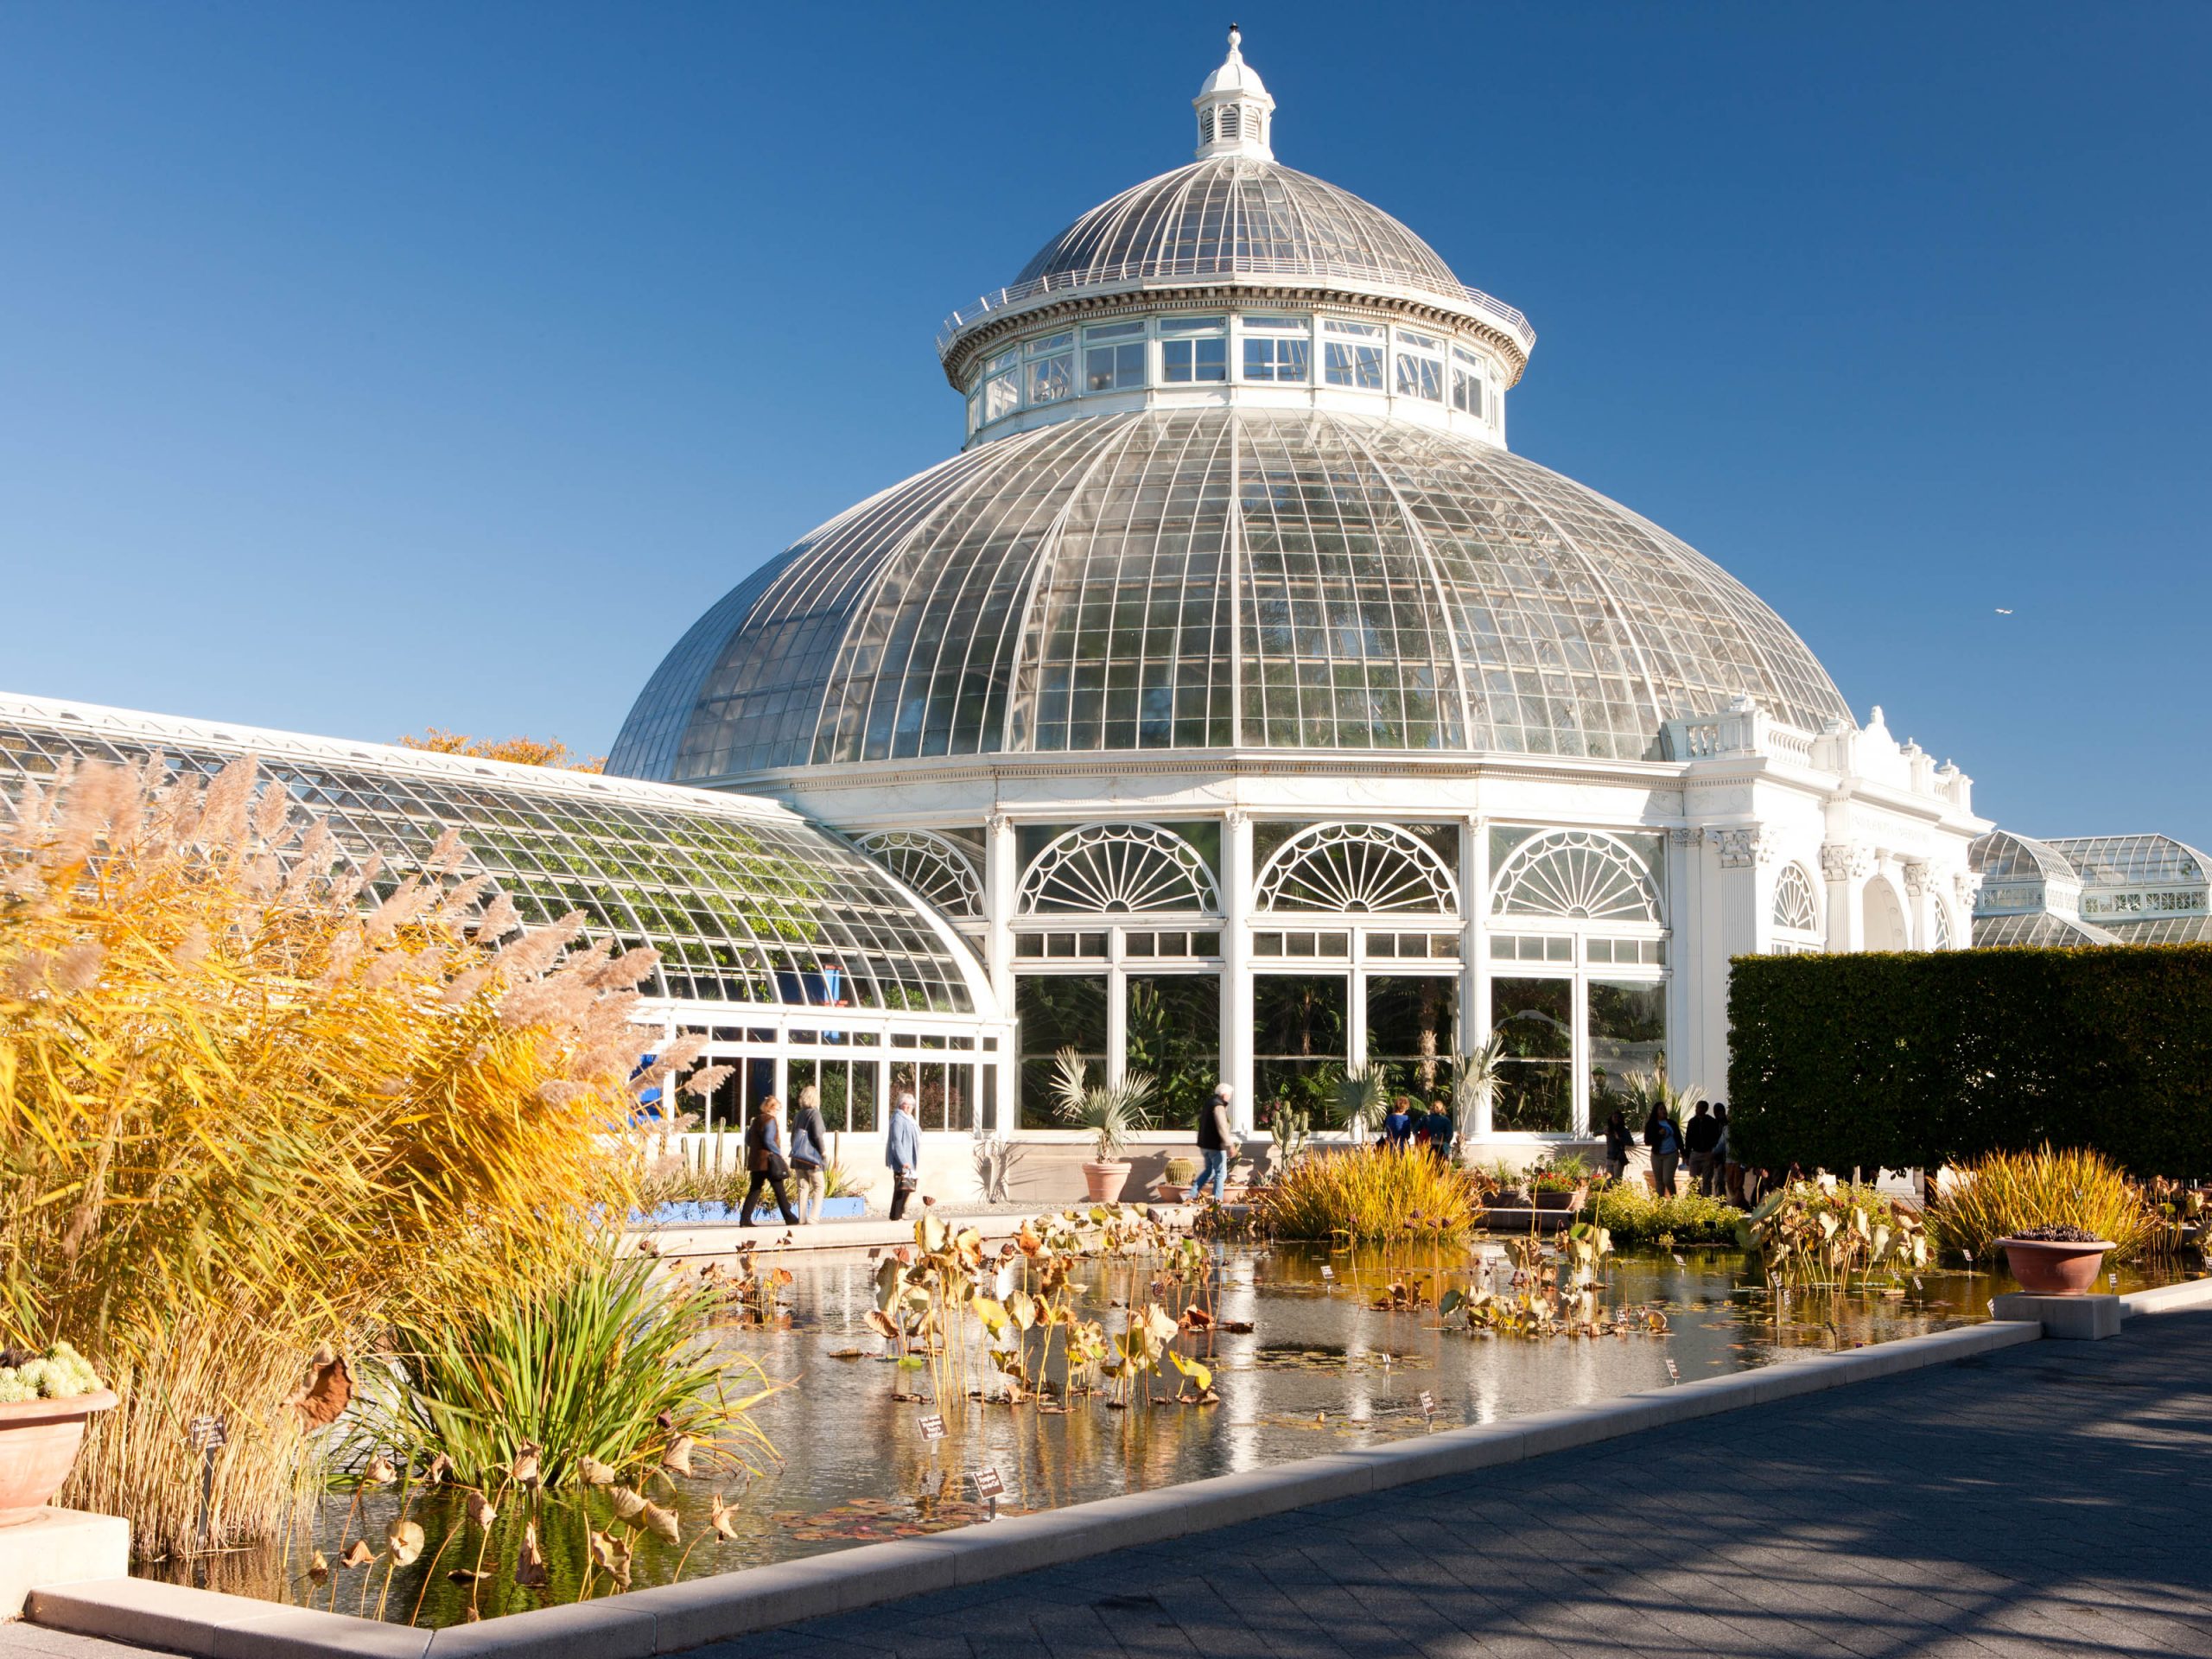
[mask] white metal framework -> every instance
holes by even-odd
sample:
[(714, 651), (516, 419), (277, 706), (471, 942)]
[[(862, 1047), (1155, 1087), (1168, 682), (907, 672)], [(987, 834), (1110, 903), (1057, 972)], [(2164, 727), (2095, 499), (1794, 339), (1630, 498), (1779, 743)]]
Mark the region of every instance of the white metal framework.
[(1059, 836), (1035, 860), (1023, 878), (1020, 909), (1028, 914), (1109, 915), (1164, 912), (1219, 915), (1222, 900), (1212, 873), (1187, 841), (1169, 830), (1145, 823), (1086, 825)]
[(1773, 924), (1780, 931), (1800, 934), (1816, 935), (1820, 932), (1819, 909), (1810, 878), (1801, 865), (1792, 863), (1784, 867), (1777, 878), (1773, 908)]
[(857, 837), (855, 844), (879, 859), (896, 877), (949, 916), (961, 919), (980, 918), (984, 912), (982, 880), (968, 854), (945, 837), (925, 830), (906, 830), (879, 832)]
[(1613, 837), (1578, 830), (1562, 830), (1535, 838), (1516, 850), (1499, 874), (1492, 907), (1495, 913), (1580, 920), (1657, 923), (1662, 919), (1659, 899), (1648, 870), (1634, 854)]
[(1342, 912), (1346, 917), (1400, 912), (1456, 916), (1459, 899), (1452, 875), (1433, 849), (1417, 837), (1390, 823), (1335, 823), (1319, 824), (1294, 836), (1274, 854), (1259, 880), (1255, 906), (1260, 912)]

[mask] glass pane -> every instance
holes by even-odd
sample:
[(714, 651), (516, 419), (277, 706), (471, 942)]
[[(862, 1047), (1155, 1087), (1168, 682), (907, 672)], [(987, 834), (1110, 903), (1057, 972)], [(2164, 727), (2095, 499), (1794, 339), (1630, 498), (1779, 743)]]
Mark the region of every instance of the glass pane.
[(1391, 1090), (1417, 1095), (1425, 1100), (1450, 1093), (1458, 983), (1455, 976), (1371, 977), (1368, 982), (1368, 1055), (1370, 1061), (1387, 1067)]
[(1348, 979), (1339, 974), (1312, 976), (1261, 975), (1254, 981), (1256, 1109), (1264, 1116), (1276, 1103), (1311, 1113), (1314, 1128), (1329, 1124), (1334, 1110), (1334, 1081), (1342, 1072), (1347, 1048)]
[(1348, 345), (1331, 342), (1325, 346), (1325, 374), (1328, 384), (1381, 391), (1382, 388), (1382, 349), (1379, 346)]
[(1052, 1087), (1055, 1074), (1054, 1056), (1063, 1047), (1074, 1047), (1085, 1061), (1093, 1084), (1104, 1081), (1108, 1019), (1108, 982), (1103, 976), (1033, 976), (1016, 978), (1016, 1006), (1020, 1046), (1020, 1071), (1018, 1109), (1019, 1127), (1025, 1128), (1066, 1127), (1054, 1110)]
[(1073, 359), (1071, 353), (1065, 353), (1033, 360), (1028, 366), (1029, 399), (1033, 404), (1058, 401), (1070, 395), (1073, 388)]
[(1149, 1073), (1160, 1085), (1154, 1120), (1162, 1128), (1187, 1128), (1197, 1125), (1198, 1111), (1221, 1078), (1219, 1042), (1220, 981), (1212, 975), (1133, 975), (1127, 980), (1126, 1062), (1128, 1071)]
[(1653, 1072), (1663, 1064), (1665, 1033), (1665, 986), (1658, 982), (1622, 982), (1592, 980), (1587, 988), (1590, 1046), (1590, 1086), (1593, 1109), (1631, 1072)]
[(1493, 1032), (1504, 1039), (1506, 1059), (1494, 1108), (1493, 1125), (1497, 1129), (1520, 1132), (1566, 1131), (1572, 1122), (1572, 982), (1561, 978), (1499, 978), (1491, 982)]
[(984, 391), (984, 420), (988, 423), (1013, 412), (1020, 406), (1019, 376), (1009, 372), (993, 377), (986, 382)]

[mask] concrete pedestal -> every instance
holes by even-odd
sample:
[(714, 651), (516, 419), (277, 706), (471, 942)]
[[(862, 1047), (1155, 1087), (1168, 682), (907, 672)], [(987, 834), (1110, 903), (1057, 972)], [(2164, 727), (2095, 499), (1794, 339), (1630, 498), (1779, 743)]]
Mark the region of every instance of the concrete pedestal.
[(128, 1574), (130, 1531), (126, 1519), (47, 1506), (28, 1520), (0, 1529), (0, 1619), (20, 1617), (28, 1594), (33, 1589)]
[(2047, 1338), (2093, 1340), (2118, 1336), (2123, 1313), (2119, 1296), (2108, 1294), (2056, 1295), (2014, 1293), (1996, 1296), (1991, 1303), (1993, 1318), (2000, 1320), (2040, 1323)]

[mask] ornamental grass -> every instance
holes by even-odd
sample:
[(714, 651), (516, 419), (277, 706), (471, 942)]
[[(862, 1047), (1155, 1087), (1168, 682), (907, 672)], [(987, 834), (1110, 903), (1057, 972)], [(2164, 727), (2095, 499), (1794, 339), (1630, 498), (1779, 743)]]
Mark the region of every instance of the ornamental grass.
[(403, 877), (348, 861), (326, 825), (244, 758), (211, 779), (175, 775), (157, 757), (141, 766), (69, 767), (0, 810), (0, 1334), (29, 1347), (72, 1339), (122, 1397), (90, 1436), (61, 1503), (129, 1516), (139, 1552), (158, 1557), (191, 1551), (200, 1527), (199, 1454), (187, 1437), (194, 1418), (220, 1415), (229, 1440), (216, 1459), (207, 1540), (217, 1547), (270, 1536), (323, 1481), (317, 1434), (342, 1396), (314, 1366), (319, 1348), (356, 1356), (391, 1324), (458, 1319), (548, 1281), (592, 1247), (588, 1217), (626, 1214), (632, 1176), (605, 1131), (627, 1122), (627, 1080), (651, 1035), (629, 1019), (651, 954), (577, 947), (578, 918), (525, 929), (511, 902), (460, 874), (464, 852), (448, 832)]
[(1477, 1179), (1459, 1165), (1438, 1159), (1424, 1147), (1387, 1146), (1309, 1154), (1253, 1196), (1258, 1230), (1272, 1236), (1303, 1240), (1367, 1240), (1464, 1235), (1478, 1225), (1482, 1205)]
[(2143, 1252), (2160, 1227), (2157, 1217), (2121, 1170), (2097, 1151), (2083, 1148), (2056, 1150), (2047, 1144), (2031, 1153), (1994, 1153), (1959, 1170), (1927, 1213), (1929, 1227), (1943, 1251), (1986, 1258), (1993, 1254), (1996, 1240), (2036, 1226), (2079, 1227), (2115, 1244), (2114, 1259), (2129, 1259)]
[(382, 1452), (404, 1469), (426, 1470), (445, 1459), (442, 1472), (455, 1484), (490, 1490), (512, 1473), (526, 1452), (535, 1459), (537, 1481), (547, 1489), (616, 1482), (641, 1490), (657, 1469), (690, 1467), (693, 1459), (753, 1475), (773, 1463), (773, 1450), (747, 1414), (773, 1390), (752, 1359), (717, 1352), (714, 1330), (724, 1317), (724, 1292), (714, 1284), (657, 1284), (657, 1260), (600, 1249), (524, 1295), (478, 1307), (455, 1320), (404, 1321), (388, 1332), (385, 1354), (365, 1370), (354, 1435), (364, 1457)]

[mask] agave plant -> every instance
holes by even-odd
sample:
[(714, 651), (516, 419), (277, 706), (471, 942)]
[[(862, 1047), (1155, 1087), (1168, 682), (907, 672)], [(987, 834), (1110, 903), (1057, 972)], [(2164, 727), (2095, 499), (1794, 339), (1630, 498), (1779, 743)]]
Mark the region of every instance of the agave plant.
[(1062, 1120), (1093, 1134), (1097, 1162), (1117, 1161), (1128, 1135), (1152, 1126), (1149, 1106), (1157, 1090), (1154, 1078), (1144, 1073), (1127, 1073), (1120, 1083), (1090, 1084), (1087, 1067), (1077, 1052), (1071, 1047), (1058, 1051), (1053, 1092), (1058, 1112)]

